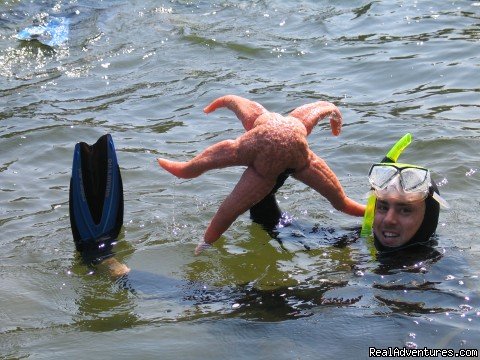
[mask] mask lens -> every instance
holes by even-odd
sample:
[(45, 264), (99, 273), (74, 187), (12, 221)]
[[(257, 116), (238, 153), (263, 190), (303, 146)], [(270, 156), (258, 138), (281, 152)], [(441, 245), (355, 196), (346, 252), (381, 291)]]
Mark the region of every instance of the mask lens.
[(399, 171), (394, 167), (386, 165), (373, 165), (370, 171), (369, 177), (369, 181), (372, 186), (377, 189), (384, 189), (393, 178)]
[(401, 179), (403, 190), (406, 192), (424, 192), (428, 191), (429, 183), (429, 174), (426, 169), (414, 168), (404, 168), (401, 172)]

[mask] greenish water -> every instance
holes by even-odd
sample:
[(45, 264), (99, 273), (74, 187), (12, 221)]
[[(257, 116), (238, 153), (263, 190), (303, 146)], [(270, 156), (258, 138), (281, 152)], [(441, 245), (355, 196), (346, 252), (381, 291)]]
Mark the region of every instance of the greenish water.
[[(0, 1), (0, 319), (0, 356), (4, 358), (72, 358), (266, 359), (368, 358), (368, 347), (480, 348), (479, 245), (480, 180), (479, 165), (480, 127), (479, 74), (480, 56), (480, 3), (476, 1), (197, 1)], [(441, 212), (436, 253), (384, 264), (371, 255), (370, 245), (363, 240), (337, 247), (321, 235), (309, 232), (314, 224), (337, 231), (359, 224), (359, 220), (334, 211), (327, 201), (300, 183), (289, 179), (279, 194), (280, 205), (304, 228), (281, 230), (282, 246), (243, 214), (211, 251), (195, 258), (193, 251), (215, 211), (239, 179), (243, 168), (218, 169), (191, 180), (177, 180), (157, 166), (156, 156), (185, 161), (212, 143), (239, 136), (244, 129), (232, 113), (222, 110), (206, 116), (201, 109), (215, 98), (230, 92), (259, 102), (270, 110), (284, 114), (301, 105), (321, 99), (334, 102), (342, 111), (345, 123), (341, 136), (333, 138), (327, 122), (320, 123), (308, 138), (312, 149), (330, 164), (349, 195), (360, 202), (367, 191), (366, 170), (401, 136), (410, 131), (416, 139), (401, 159), (429, 167), (452, 209)], [(131, 291), (83, 265), (74, 250), (68, 215), (68, 189), (74, 144), (79, 141), (91, 143), (106, 132), (113, 134), (125, 187), (125, 226), (116, 248), (118, 258), (132, 268)], [(70, 41), (66, 47), (53, 50), (35, 43), (19, 43), (14, 34), (47, 14), (71, 18)]]

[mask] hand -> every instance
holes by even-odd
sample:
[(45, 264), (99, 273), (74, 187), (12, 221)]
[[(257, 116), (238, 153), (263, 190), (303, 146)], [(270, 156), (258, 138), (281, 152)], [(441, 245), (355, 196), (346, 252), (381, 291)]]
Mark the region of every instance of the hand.
[(199, 243), (195, 249), (195, 255), (197, 256), (206, 249), (212, 247), (212, 245), (207, 243), (203, 241), (204, 242)]

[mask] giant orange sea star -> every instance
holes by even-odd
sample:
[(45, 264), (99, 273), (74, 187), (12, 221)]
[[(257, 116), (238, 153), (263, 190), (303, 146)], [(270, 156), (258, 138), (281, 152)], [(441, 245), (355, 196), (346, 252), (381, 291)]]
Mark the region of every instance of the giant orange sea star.
[[(320, 101), (304, 105), (294, 110), (287, 116), (267, 111), (262, 105), (238, 96), (229, 95), (216, 99), (204, 109), (205, 113), (213, 112), (218, 108), (225, 107), (233, 111), (244, 126), (246, 132), (235, 140), (225, 140), (211, 146), (188, 162), (176, 162), (158, 158), (158, 164), (174, 175), (181, 178), (194, 178), (211, 169), (242, 165), (248, 167), (231, 193), (223, 202), (208, 226), (204, 236), (204, 243), (212, 244), (226, 231), (236, 218), (262, 199), (273, 189), (278, 175), (288, 169), (294, 170), (292, 176), (309, 186), (328, 199), (335, 209), (354, 216), (363, 216), (366, 207), (347, 197), (337, 177), (324, 161), (310, 150), (306, 138), (320, 119), (330, 114), (330, 124), (333, 135), (339, 135), (342, 124), (342, 117), (338, 108), (330, 102)], [(197, 252), (203, 248), (199, 245)]]

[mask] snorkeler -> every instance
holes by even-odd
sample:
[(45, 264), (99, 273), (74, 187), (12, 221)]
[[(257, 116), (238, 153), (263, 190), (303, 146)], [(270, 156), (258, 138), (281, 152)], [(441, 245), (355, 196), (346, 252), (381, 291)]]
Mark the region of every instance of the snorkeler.
[[(428, 169), (414, 165), (402, 164), (396, 162), (401, 153), (411, 143), (411, 135), (407, 134), (394, 145), (382, 162), (372, 165), (369, 174), (371, 190), (367, 204), (361, 233), (363, 237), (373, 236), (375, 248), (381, 252), (390, 252), (428, 243), (435, 231), (438, 223), (440, 205), (449, 206), (441, 197)], [(69, 205), (71, 226), (76, 248), (80, 252), (85, 263), (106, 267), (109, 273), (114, 277), (119, 277), (130, 272), (129, 268), (115, 259), (112, 250), (123, 223), (123, 185), (111, 135), (104, 135), (92, 146), (85, 143), (78, 143), (75, 148), (70, 186), (70, 200)], [(289, 172), (284, 172), (277, 179), (274, 189), (261, 201), (250, 209), (251, 218), (265, 228), (271, 235), (273, 229), (282, 220), (282, 213), (275, 198), (275, 194), (289, 176)]]
[[(368, 200), (361, 232), (362, 237), (373, 236), (375, 248), (381, 252), (390, 252), (400, 250), (417, 245), (424, 245), (430, 242), (437, 227), (440, 209), (440, 205), (448, 209), (448, 204), (440, 196), (438, 188), (431, 176), (429, 170), (423, 167), (396, 162), (401, 153), (411, 142), (412, 138), (410, 134), (406, 134), (392, 148), (380, 163), (372, 165), (369, 174), (369, 182), (371, 186), (370, 196)], [(253, 221), (258, 223), (271, 233), (274, 227), (281, 221), (283, 215), (275, 198), (275, 194), (289, 176), (286, 172), (277, 178), (276, 186), (265, 198), (250, 209), (250, 215)]]

